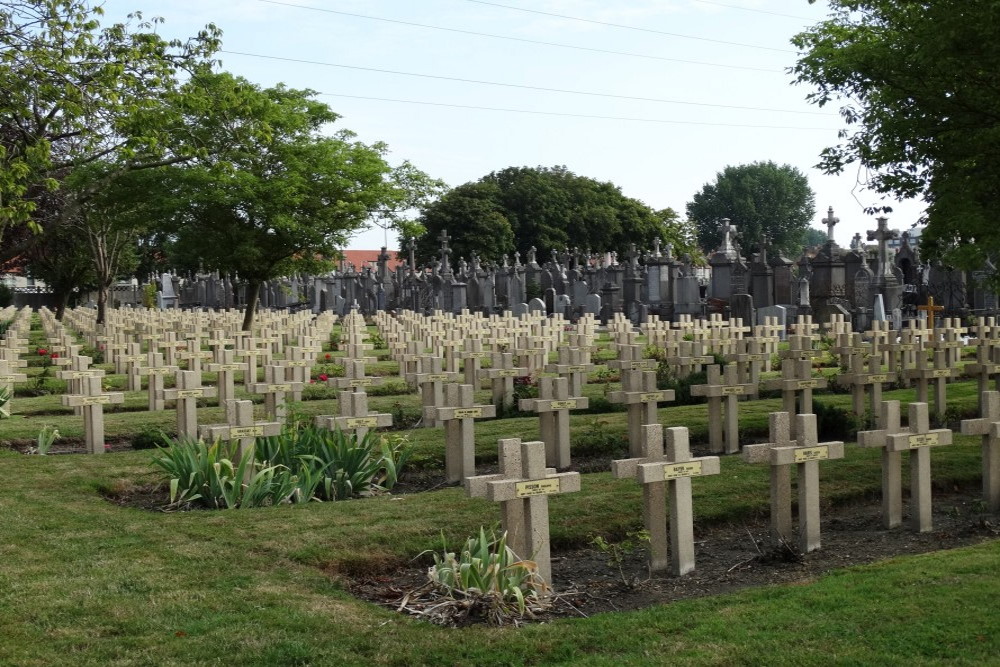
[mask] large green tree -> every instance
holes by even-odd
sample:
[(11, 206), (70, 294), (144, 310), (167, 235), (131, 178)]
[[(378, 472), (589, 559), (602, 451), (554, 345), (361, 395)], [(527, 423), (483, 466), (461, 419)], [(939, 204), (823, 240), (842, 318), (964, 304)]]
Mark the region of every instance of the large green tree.
[(631, 243), (648, 247), (656, 237), (671, 242), (681, 253), (694, 251), (693, 239), (672, 210), (655, 211), (640, 201), (627, 197), (613, 184), (574, 174), (563, 166), (550, 168), (511, 167), (455, 188), (422, 210), (419, 221), (426, 232), (417, 240), (417, 256), (423, 263), (438, 257), (440, 232), (446, 230), (452, 239), (451, 246), (457, 256), (467, 256), (474, 251), (486, 260), (499, 261), (503, 255), (518, 251), (524, 256), (532, 246), (537, 248), (539, 260), (547, 259), (551, 251), (567, 247), (624, 253)]
[[(831, 17), (792, 39), (802, 53), (792, 71), (796, 82), (814, 87), (807, 99), (820, 106), (836, 104), (848, 128), (840, 132), (840, 143), (823, 151), (820, 166), (827, 173), (839, 173), (856, 164), (871, 190), (901, 198), (924, 197), (928, 205), (921, 245), (933, 255), (972, 269), (982, 265), (985, 258), (1000, 253), (1000, 236), (995, 234), (996, 211), (1000, 200), (1000, 53), (994, 46), (1000, 38), (1000, 4), (993, 0), (936, 0), (929, 2), (894, 0), (830, 0)], [(872, 211), (886, 211), (889, 207), (874, 207)]]
[(385, 144), (363, 144), (348, 130), (329, 132), (329, 125), (339, 118), (309, 90), (295, 90), (280, 86), (264, 89), (229, 74), (203, 75), (196, 84), (214, 92), (212, 98), (226, 100), (234, 115), (206, 114), (201, 131), (215, 136), (204, 139), (213, 149), (188, 164), (160, 170), (147, 193), (153, 215), (170, 234), (170, 253), (178, 265), (199, 266), (237, 275), (248, 289), (243, 329), (251, 329), (262, 282), (298, 272), (314, 273), (329, 269), (351, 235), (373, 220), (415, 203), (422, 204), (424, 195), (435, 190), (437, 183), (406, 162), (396, 166), (388, 164)]
[(156, 33), (156, 20), (144, 22), (140, 14), (131, 15), (129, 22), (100, 27), (101, 9), (86, 0), (0, 0), (0, 239), (8, 226), (26, 223), (40, 230), (42, 223), (35, 214), (40, 196), (59, 187), (75, 170), (100, 160), (114, 167), (87, 188), (78, 188), (72, 197), (62, 198), (68, 213), (119, 174), (186, 160), (198, 150), (178, 128), (183, 126), (183, 118), (164, 111), (177, 108), (163, 103), (179, 89), (179, 73), (192, 73), (211, 65), (210, 57), (219, 44), (219, 31), (211, 25), (190, 40), (165, 40)]
[(687, 205), (687, 217), (696, 224), (699, 244), (706, 253), (712, 253), (721, 241), (720, 220), (727, 219), (736, 227), (741, 248), (746, 253), (757, 252), (766, 242), (783, 253), (793, 254), (801, 250), (806, 230), (815, 213), (815, 197), (806, 177), (797, 168), (768, 161), (727, 167), (717, 174), (714, 182), (706, 184)]

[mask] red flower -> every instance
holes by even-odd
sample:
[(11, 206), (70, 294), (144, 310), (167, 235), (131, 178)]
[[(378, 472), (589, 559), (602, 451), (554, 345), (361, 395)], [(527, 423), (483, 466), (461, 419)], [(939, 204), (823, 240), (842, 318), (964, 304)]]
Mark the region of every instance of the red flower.
[(323, 382), (327, 381), (329, 379), (328, 375), (324, 373), (325, 374), (320, 374), (318, 375), (318, 379)]
[(332, 359), (331, 358), (331, 354), (327, 353), (325, 355), (325, 359), (328, 360)]
[(99, 344), (98, 349), (102, 351), (105, 349), (105, 348), (104, 344)]
[(47, 349), (43, 348), (38, 348), (36, 353), (40, 356), (46, 356), (48, 353)]
[(59, 354), (56, 352), (54, 352), (50, 354), (50, 358), (53, 359), (55, 359), (59, 357)]
[(104, 444), (105, 451), (111, 451), (111, 445), (107, 443)]

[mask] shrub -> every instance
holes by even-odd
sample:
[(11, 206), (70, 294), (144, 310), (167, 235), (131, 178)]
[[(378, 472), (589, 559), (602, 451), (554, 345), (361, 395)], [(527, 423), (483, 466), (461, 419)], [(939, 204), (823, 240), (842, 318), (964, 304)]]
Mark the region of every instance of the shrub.
[(478, 536), (470, 537), (458, 553), (448, 551), (443, 543), (441, 554), (434, 553), (434, 565), (428, 570), (428, 577), (435, 586), (450, 597), (463, 600), (469, 604), (463, 611), (466, 615), (475, 612), (492, 625), (502, 625), (510, 621), (512, 616), (532, 615), (532, 611), (541, 608), (543, 595), (548, 588), (537, 572), (537, 566), (533, 561), (523, 560), (508, 547), (506, 532), (498, 539), (492, 529), (488, 535), (481, 527)]
[(858, 416), (846, 408), (830, 405), (814, 399), (813, 404), (813, 411), (817, 418), (817, 430), (820, 435), (821, 439), (828, 439), (841, 440), (847, 442), (854, 441), (861, 426), (861, 421)]
[(153, 427), (145, 427), (132, 437), (131, 447), (136, 450), (153, 449), (163, 444), (169, 444), (169, 438), (161, 429)]

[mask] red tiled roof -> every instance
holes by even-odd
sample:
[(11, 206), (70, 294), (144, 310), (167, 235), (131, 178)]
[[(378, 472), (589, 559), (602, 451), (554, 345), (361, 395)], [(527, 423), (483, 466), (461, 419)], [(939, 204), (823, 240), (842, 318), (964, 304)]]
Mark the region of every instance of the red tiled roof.
[[(355, 269), (359, 270), (369, 265), (373, 268), (377, 268), (378, 257), (381, 251), (379, 250), (343, 250), (342, 253), (347, 263), (354, 265)], [(397, 259), (397, 250), (386, 250), (390, 258), (387, 263), (388, 269), (391, 271), (405, 262)]]

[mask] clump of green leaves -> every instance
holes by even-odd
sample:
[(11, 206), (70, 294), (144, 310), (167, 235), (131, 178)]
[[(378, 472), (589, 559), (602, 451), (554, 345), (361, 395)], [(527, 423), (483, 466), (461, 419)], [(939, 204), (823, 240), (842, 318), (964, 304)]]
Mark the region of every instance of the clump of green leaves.
[(61, 437), (57, 428), (51, 425), (45, 425), (40, 430), (36, 439), (36, 445), (28, 451), (29, 453), (43, 456), (47, 454), (54, 442)]
[(442, 553), (433, 553), (434, 565), (427, 570), (430, 583), (437, 591), (447, 596), (449, 602), (434, 605), (425, 612), (433, 620), (447, 624), (455, 623), (456, 617), (481, 619), (492, 625), (507, 625), (546, 607), (544, 597), (548, 590), (547, 584), (538, 575), (536, 562), (520, 558), (508, 545), (506, 532), (498, 538), (492, 528), (488, 533), (482, 526), (477, 536), (470, 537), (458, 552), (448, 551), (442, 535)]
[(602, 536), (593, 536), (590, 542), (599, 552), (605, 556), (609, 566), (617, 569), (622, 584), (627, 588), (631, 589), (637, 587), (640, 582), (638, 576), (634, 574), (630, 575), (626, 574), (624, 567), (624, 563), (629, 556), (638, 551), (646, 548), (650, 541), (650, 534), (645, 530), (627, 532), (625, 539), (617, 542), (608, 541)]
[(13, 391), (10, 389), (5, 387), (0, 389), (0, 419), (9, 418), (10, 414), (9, 404), (11, 399), (13, 396)]

